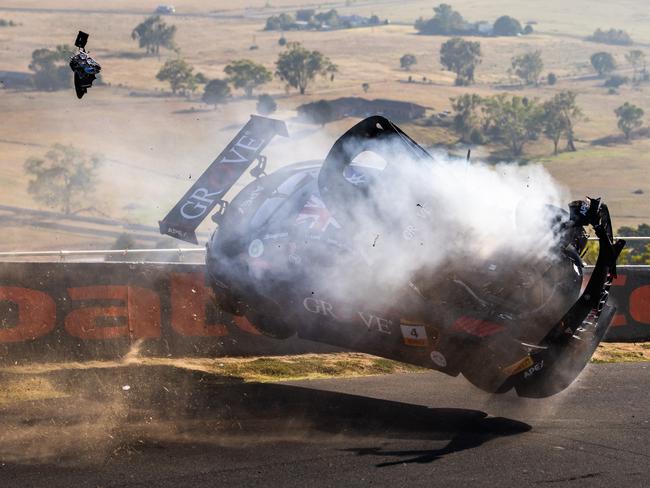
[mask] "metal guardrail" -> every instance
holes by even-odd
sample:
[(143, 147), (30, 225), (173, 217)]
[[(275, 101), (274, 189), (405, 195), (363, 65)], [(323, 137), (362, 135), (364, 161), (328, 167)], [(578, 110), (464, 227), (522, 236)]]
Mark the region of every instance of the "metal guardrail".
[[(61, 257), (62, 259), (68, 256), (92, 256), (96, 255), (107, 256), (122, 256), (152, 254), (177, 254), (181, 256), (184, 254), (204, 254), (207, 250), (203, 247), (198, 248), (178, 248), (156, 249), (135, 249), (113, 250), (70, 250), (48, 251), (6, 251), (0, 252), (0, 258), (17, 257)], [(620, 236), (616, 236), (615, 239), (624, 239), (628, 241), (646, 241), (650, 242), (650, 236), (645, 236), (641, 237), (635, 236), (630, 237)], [(597, 241), (598, 237), (589, 237), (589, 241)]]
[[(627, 241), (650, 241), (650, 236), (632, 236), (628, 237), (622, 236), (615, 236), (615, 239), (623, 239)], [(589, 237), (588, 240), (592, 241), (596, 241), (599, 239), (596, 237)]]
[(167, 256), (168, 260), (170, 255), (176, 255), (180, 258), (187, 255), (201, 255), (205, 254), (205, 248), (197, 248), (189, 247), (187, 248), (157, 249), (98, 249), (76, 250), (44, 251), (4, 251), (0, 252), (0, 261), (15, 258), (58, 258), (62, 261), (65, 261), (66, 257), (100, 257), (104, 258), (112, 256), (120, 258), (125, 258), (129, 256)]
[(13, 257), (59, 257), (64, 258), (67, 256), (91, 256), (95, 255), (108, 256), (121, 256), (151, 254), (189, 254), (206, 253), (206, 248), (173, 248), (169, 249), (135, 249), (113, 250), (70, 250), (48, 251), (18, 251), (0, 252), (0, 258)]

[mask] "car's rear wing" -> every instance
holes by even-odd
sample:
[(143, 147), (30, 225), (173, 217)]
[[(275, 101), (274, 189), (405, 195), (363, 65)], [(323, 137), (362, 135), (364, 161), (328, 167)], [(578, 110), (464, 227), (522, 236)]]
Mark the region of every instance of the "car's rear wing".
[(218, 203), (223, 203), (223, 197), (243, 174), (275, 135), (288, 136), (287, 128), (283, 121), (252, 115), (250, 120), (231, 141), (227, 146), (159, 224), (161, 234), (166, 234), (187, 242), (198, 244), (195, 232), (199, 225)]

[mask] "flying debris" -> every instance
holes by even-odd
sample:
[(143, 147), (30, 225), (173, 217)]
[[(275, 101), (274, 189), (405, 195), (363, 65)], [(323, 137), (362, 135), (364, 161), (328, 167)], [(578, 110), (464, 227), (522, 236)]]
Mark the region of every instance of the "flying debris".
[[(433, 266), (426, 260), (445, 240), (448, 248), (462, 248), (463, 233), (442, 236), (441, 196), (432, 194), (403, 167), (426, 168), (439, 164), (425, 150), (388, 119), (376, 115), (363, 120), (338, 139), (324, 160), (290, 165), (267, 175), (262, 151), (275, 135), (289, 136), (283, 121), (254, 116), (160, 223), (160, 232), (196, 244), (195, 229), (216, 208), (213, 220), (219, 224), (207, 245), (207, 273), (221, 309), (245, 317), (262, 332), (275, 338), (300, 337), (430, 368), (454, 376), (461, 374), (484, 391), (502, 393), (513, 389), (523, 397), (547, 397), (564, 389), (579, 375), (612, 322), (616, 307), (607, 304), (608, 292), (616, 271), (616, 259), (626, 243), (614, 240), (608, 208), (598, 197), (570, 203), (567, 210), (547, 205), (538, 226), (548, 228), (553, 236), (548, 252), (539, 254), (508, 251), (453, 255)], [(599, 241), (599, 256), (582, 292), (583, 279), (588, 279), (580, 256), (587, 245), (586, 228), (592, 227)], [(255, 179), (227, 203), (224, 196), (251, 165)], [(387, 266), (399, 271), (386, 278)]]
[(101, 66), (84, 50), (90, 35), (80, 30), (75, 41), (75, 46), (80, 49), (78, 53), (71, 57), (70, 62), (70, 67), (74, 74), (74, 84), (77, 97), (81, 99), (90, 87), (95, 79), (97, 74), (101, 71)]

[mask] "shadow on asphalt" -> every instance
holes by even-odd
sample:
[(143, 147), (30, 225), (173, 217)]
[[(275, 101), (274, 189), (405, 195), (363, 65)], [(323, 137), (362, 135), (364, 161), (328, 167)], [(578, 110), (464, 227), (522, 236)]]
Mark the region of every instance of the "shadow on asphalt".
[[(489, 418), (486, 413), (479, 410), (436, 408), (347, 394), (279, 384), (249, 383), (208, 373), (165, 366), (125, 366), (121, 367), (58, 371), (35, 375), (39, 381), (46, 382), (65, 394), (65, 398), (18, 402), (0, 407), (0, 462), (22, 465), (80, 466), (107, 462), (128, 453), (146, 454), (152, 450), (166, 449), (181, 456), (189, 445), (218, 454), (218, 449), (248, 447), (277, 442), (331, 443), (338, 449), (359, 454), (400, 458), (377, 466), (413, 462), (432, 462), (449, 453), (475, 448), (492, 439), (519, 434), (531, 430), (528, 424), (503, 418)], [(448, 442), (442, 449), (415, 451), (390, 451), (377, 447), (347, 448), (351, 445), (380, 445), (387, 439), (416, 439)], [(0, 380), (9, 382), (17, 380), (4, 374)]]
[[(353, 452), (361, 456), (378, 456), (383, 458), (390, 457), (398, 458), (394, 461), (378, 463), (376, 467), (384, 467), (402, 464), (417, 463), (430, 463), (452, 453), (476, 448), (493, 439), (520, 434), (530, 430), (531, 426), (522, 422), (500, 417), (489, 418), (482, 412), (470, 410), (458, 410), (459, 415), (465, 414), (469, 417), (462, 427), (450, 433), (450, 439), (447, 445), (439, 449), (421, 450), (386, 450), (378, 447), (345, 449), (345, 451)], [(436, 409), (430, 409), (431, 415), (436, 415)], [(474, 414), (482, 414), (479, 419)]]

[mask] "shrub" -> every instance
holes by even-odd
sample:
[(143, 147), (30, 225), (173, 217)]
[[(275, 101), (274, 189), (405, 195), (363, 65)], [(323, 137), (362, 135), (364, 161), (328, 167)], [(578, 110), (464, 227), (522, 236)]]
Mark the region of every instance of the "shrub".
[(587, 38), (587, 40), (594, 42), (617, 45), (629, 45), (634, 44), (630, 36), (626, 31), (619, 29), (610, 29), (607, 31), (601, 30), (600, 28), (595, 31), (593, 35)]
[(618, 75), (612, 75), (605, 81), (604, 86), (608, 88), (614, 88), (614, 89), (618, 88), (622, 85), (628, 83), (629, 79), (629, 78), (624, 76)]
[(261, 94), (257, 100), (256, 111), (262, 115), (269, 115), (277, 110), (277, 104), (275, 100), (270, 95), (266, 94)]
[(505, 15), (496, 19), (493, 29), (493, 34), (499, 36), (516, 36), (522, 32), (522, 27), (518, 20), (506, 15)]

